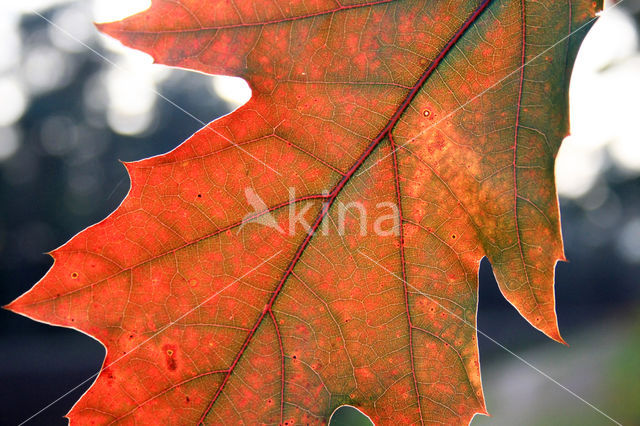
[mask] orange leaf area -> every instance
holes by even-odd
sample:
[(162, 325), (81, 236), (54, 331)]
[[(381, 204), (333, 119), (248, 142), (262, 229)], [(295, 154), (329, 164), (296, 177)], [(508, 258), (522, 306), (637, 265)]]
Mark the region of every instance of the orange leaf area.
[(564, 259), (553, 171), (554, 158), (568, 129), (567, 88), (574, 57), (590, 21), (601, 4), (580, 0), (415, 0), (256, 0), (252, 1), (154, 0), (150, 9), (123, 21), (97, 25), (100, 30), (152, 56), (156, 62), (209, 73), (241, 76), (254, 91), (251, 100), (233, 113), (209, 124), (169, 154), (126, 164), (132, 183), (128, 196), (114, 213), (52, 252), (54, 266), (34, 288), (9, 305), (8, 309), (51, 324), (75, 328), (95, 337), (108, 349), (98, 380), (67, 415), (80, 424), (104, 423), (325, 424), (335, 408), (346, 403), (358, 407), (377, 424), (434, 423), (467, 424), (476, 413), (486, 413), (481, 384), (475, 323), (480, 259), (489, 258), (504, 297), (535, 327), (560, 343), (553, 290), (555, 263)]

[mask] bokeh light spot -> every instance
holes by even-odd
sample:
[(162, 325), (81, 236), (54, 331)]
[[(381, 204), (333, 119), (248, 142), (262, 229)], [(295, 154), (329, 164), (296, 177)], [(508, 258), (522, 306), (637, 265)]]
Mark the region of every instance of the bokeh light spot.
[(637, 119), (640, 99), (640, 58), (637, 53), (637, 31), (630, 16), (617, 8), (609, 8), (599, 18), (587, 35), (577, 56), (571, 79), (570, 94), (570, 112), (571, 136), (565, 139), (558, 154), (556, 165), (556, 178), (559, 195), (574, 198), (582, 197), (590, 191), (608, 165), (606, 159), (611, 158), (615, 165), (640, 174), (640, 147), (637, 136), (640, 132), (640, 123)]
[(640, 217), (637, 216), (632, 219), (623, 226), (619, 236), (618, 247), (620, 254), (630, 262), (635, 263), (640, 263)]
[(246, 103), (251, 97), (252, 92), (248, 84), (242, 78), (226, 76), (215, 76), (212, 81), (212, 85), (214, 93), (234, 107), (238, 107)]
[(4, 161), (12, 157), (18, 149), (21, 141), (18, 133), (14, 127), (0, 127), (0, 162)]
[(122, 19), (131, 15), (147, 9), (151, 4), (151, 0), (95, 0), (93, 10), (95, 22), (110, 22)]
[(49, 46), (36, 46), (31, 48), (25, 58), (23, 69), (24, 77), (30, 92), (34, 94), (38, 94), (59, 88), (69, 83), (72, 76), (72, 67), (73, 63), (72, 58)]
[(17, 78), (11, 77), (0, 77), (0, 99), (2, 100), (0, 103), (0, 126), (7, 126), (13, 124), (21, 118), (27, 106), (28, 101), (23, 89)]

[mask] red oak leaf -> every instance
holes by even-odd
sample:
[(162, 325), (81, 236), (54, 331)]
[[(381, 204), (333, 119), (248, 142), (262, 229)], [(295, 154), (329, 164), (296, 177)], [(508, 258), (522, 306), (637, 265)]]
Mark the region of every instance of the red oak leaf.
[(335, 408), (346, 403), (359, 407), (377, 423), (468, 423), (475, 413), (486, 413), (481, 386), (475, 327), (479, 262), (485, 255), (491, 261), (502, 293), (533, 326), (559, 342), (553, 288), (555, 264), (563, 255), (553, 164), (561, 140), (567, 133), (567, 86), (574, 57), (588, 24), (602, 3), (583, 0), (366, 0), (155, 0), (149, 10), (119, 22), (98, 25), (102, 31), (168, 65), (245, 78), (254, 92), (250, 101), (230, 115), (212, 122), (170, 153), (126, 165), (132, 181), (129, 195), (115, 212), (51, 253), (56, 264), (33, 289), (7, 307), (39, 321), (83, 330), (104, 344), (108, 352), (98, 379), (67, 416), (78, 423), (147, 423), (294, 424), (325, 423)]

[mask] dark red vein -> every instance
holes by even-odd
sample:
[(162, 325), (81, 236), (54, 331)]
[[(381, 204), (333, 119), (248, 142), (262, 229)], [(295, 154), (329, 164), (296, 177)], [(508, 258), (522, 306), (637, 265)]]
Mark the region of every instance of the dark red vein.
[(532, 289), (526, 263), (525, 261), (518, 220), (519, 221), (517, 209), (518, 201), (517, 168), (517, 151), (519, 134), (520, 118), (524, 81), (524, 72), (526, 61), (525, 49), (526, 45), (526, 17), (525, 0), (521, 0), (521, 60), (518, 95), (515, 123), (513, 150), (513, 157), (512, 161), (514, 194), (513, 203), (515, 230), (520, 257), (523, 265), (523, 270), (528, 288), (537, 307), (537, 298)]
[(270, 298), (248, 334), (211, 401), (200, 418), (199, 424), (202, 424), (230, 378), (236, 366), (266, 315), (270, 312), (285, 283), (300, 259), (327, 213), (344, 187), (385, 138), (390, 136), (393, 129), (410, 104), (416, 96), (427, 80), (466, 31), (489, 5), (492, 0), (483, 0), (469, 17), (447, 43), (431, 64), (428, 66), (389, 120), (387, 124), (372, 141), (329, 194), (326, 201), (310, 229), (283, 274)]
[[(111, 263), (117, 265), (121, 270), (99, 280), (67, 292), (58, 294), (52, 297), (39, 300), (26, 306), (33, 306), (76, 293), (108, 280), (114, 277), (160, 258), (176, 252), (182, 249), (207, 239), (239, 227), (270, 213), (274, 212), (280, 209), (303, 201), (323, 199), (329, 198), (327, 194), (314, 194), (300, 197), (277, 204), (259, 212), (256, 212), (243, 218), (242, 220), (218, 229), (210, 233), (196, 239), (187, 242), (174, 248), (151, 257), (132, 265), (125, 267), (119, 265), (111, 259), (103, 258)], [(67, 254), (76, 252), (87, 253), (86, 251), (70, 250), (64, 250)], [(55, 250), (51, 253), (54, 258), (56, 253), (63, 250)]]
[(273, 310), (270, 309), (269, 312), (271, 318), (273, 322), (279, 346), (281, 358), (281, 379), (280, 402), (280, 424), (283, 424), (284, 420), (284, 396), (285, 374), (285, 369), (284, 362), (285, 358), (283, 345), (280, 331)]
[(345, 173), (339, 169), (329, 163), (310, 151), (284, 138), (280, 136), (274, 132), (273, 137), (294, 148), (307, 155), (342, 176), (345, 176)]
[[(262, 22), (246, 23), (242, 23), (207, 27), (202, 25), (198, 28), (155, 31), (125, 30), (115, 30), (111, 32), (124, 33), (149, 34), (161, 34), (190, 33), (202, 31), (215, 31), (223, 29), (245, 28), (259, 26), (272, 25), (287, 22), (302, 20), (354, 9), (369, 7), (390, 3), (396, 0), (379, 0), (371, 2), (351, 5), (342, 6), (332, 9), (301, 15), (281, 18)], [(99, 28), (107, 24), (96, 24)]]
[(213, 370), (208, 372), (202, 373), (192, 377), (190, 377), (177, 383), (173, 384), (156, 394), (144, 401), (138, 404), (132, 409), (108, 423), (110, 425), (116, 423), (130, 415), (137, 410), (141, 408), (152, 401), (169, 392), (174, 389), (175, 389), (200, 378), (215, 374), (219, 374), (226, 373), (228, 370)]
[(409, 303), (409, 295), (407, 285), (406, 263), (405, 259), (404, 240), (404, 219), (402, 207), (402, 200), (400, 188), (399, 170), (396, 149), (396, 145), (392, 134), (389, 134), (389, 140), (391, 145), (394, 174), (395, 190), (396, 194), (399, 219), (399, 248), (401, 260), (401, 269), (403, 289), (404, 293), (405, 309), (408, 324), (409, 344), (411, 367), (414, 389), (416, 397), (421, 424), (424, 424), (419, 391), (415, 369), (415, 363), (413, 349), (413, 324), (411, 319), (411, 315)]

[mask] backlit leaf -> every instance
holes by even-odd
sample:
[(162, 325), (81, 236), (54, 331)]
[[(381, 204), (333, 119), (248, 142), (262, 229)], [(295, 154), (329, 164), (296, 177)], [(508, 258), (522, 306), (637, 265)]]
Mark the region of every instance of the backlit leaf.
[(485, 413), (475, 329), (479, 262), (485, 255), (491, 262), (502, 293), (533, 326), (559, 342), (553, 287), (555, 263), (563, 256), (553, 165), (560, 142), (568, 132), (567, 91), (571, 65), (588, 24), (601, 4), (582, 0), (374, 0), (154, 0), (149, 10), (119, 22), (99, 25), (99, 29), (132, 47), (150, 53), (156, 62), (212, 74), (236, 75), (246, 79), (254, 92), (249, 102), (231, 114), (212, 122), (170, 153), (126, 165), (133, 182), (128, 196), (114, 213), (52, 252), (56, 264), (33, 289), (7, 307), (42, 322), (75, 328), (96, 337), (108, 349), (104, 367), (94, 385), (73, 408), (68, 417), (77, 423), (259, 424), (311, 424), (327, 422), (333, 410), (344, 403), (358, 407), (377, 424), (434, 423), (466, 424), (477, 413)]

